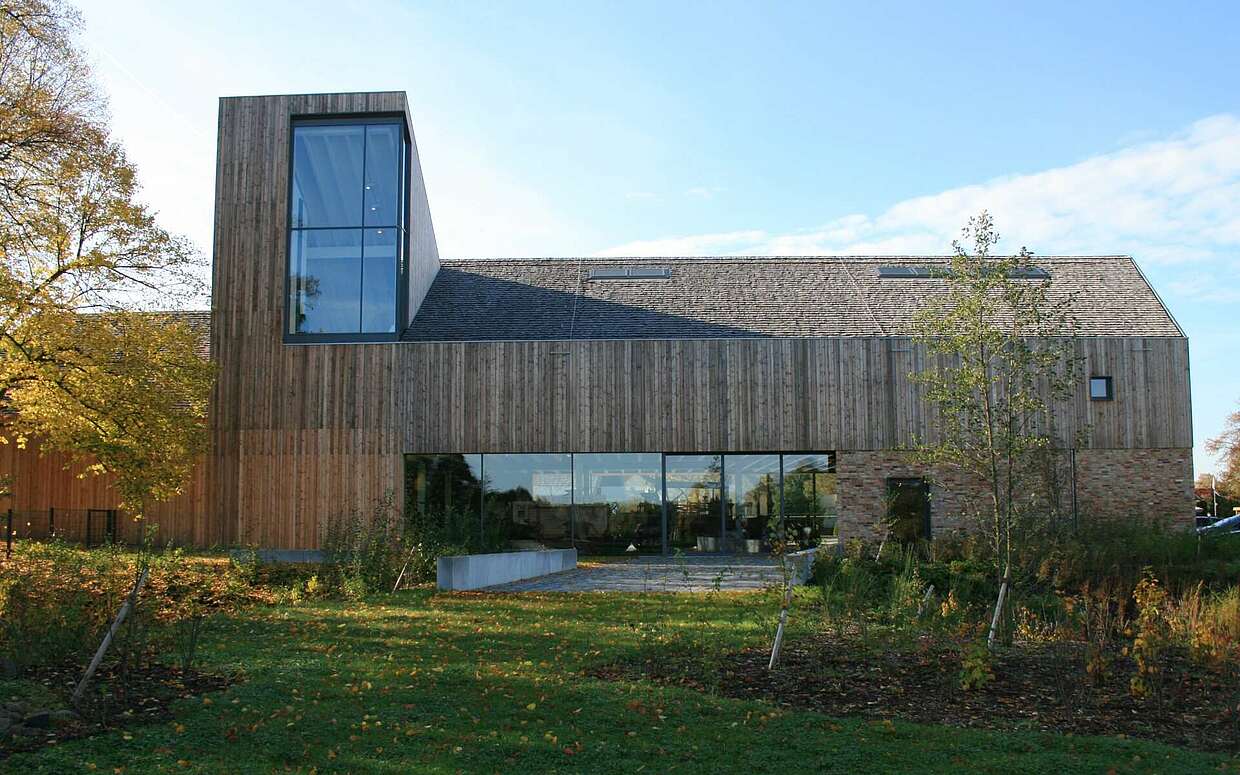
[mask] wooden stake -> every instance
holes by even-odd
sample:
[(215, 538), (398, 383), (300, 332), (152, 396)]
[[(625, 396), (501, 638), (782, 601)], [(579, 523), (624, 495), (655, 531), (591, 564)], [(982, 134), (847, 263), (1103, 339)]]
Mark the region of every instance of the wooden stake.
[(778, 661), (782, 645), (786, 623), (791, 602), (793, 585), (791, 576), (787, 569), (785, 556), (781, 558), (784, 582), (784, 595), (776, 634), (767, 670), (773, 670)]
[(932, 583), (927, 588), (919, 607), (917, 614), (917, 618), (921, 618), (927, 605), (934, 593), (935, 589)]
[(999, 622), (1008, 589), (1010, 573), (1010, 564), (1005, 570), (1005, 574), (1002, 582), (994, 611), (987, 641), (987, 646), (988, 650), (993, 651), (995, 641)]
[(410, 563), (417, 548), (416, 546), (412, 547), (408, 556), (404, 564), (392, 589), (392, 593), (395, 593), (398, 589), (407, 569), (408, 564)]
[(78, 706), (91, 678), (98, 668), (119, 628), (136, 603), (137, 597), (146, 581), (149, 571), (149, 565), (143, 568), (133, 588), (125, 600), (111, 626), (102, 641), (84, 675), (72, 694), (71, 705)]

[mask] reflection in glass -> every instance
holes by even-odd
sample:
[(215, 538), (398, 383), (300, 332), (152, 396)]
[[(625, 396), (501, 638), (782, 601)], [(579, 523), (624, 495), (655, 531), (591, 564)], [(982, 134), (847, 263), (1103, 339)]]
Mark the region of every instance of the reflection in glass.
[[(666, 491), (667, 547), (673, 551), (759, 553), (771, 550), (771, 526), (781, 524), (800, 547), (811, 547), (834, 534), (838, 509), (837, 478), (832, 453), (693, 455), (662, 455), (658, 453), (583, 453), (575, 454), (479, 454), (407, 455), (405, 471), (406, 514), (412, 519), (434, 517), (453, 541), (473, 551), (501, 551), (574, 546), (586, 554), (625, 553), (630, 547), (643, 554), (661, 553), (664, 543), (663, 520)], [(921, 480), (889, 480), (892, 506), (902, 531), (899, 540), (913, 540), (926, 533), (928, 491)]]
[(834, 535), (838, 510), (837, 476), (831, 456), (824, 454), (789, 454), (783, 456), (783, 493), (784, 523), (800, 546), (809, 547), (818, 545), (822, 538)]
[(666, 482), (668, 521), (668, 550), (720, 551), (721, 513), (721, 460), (719, 455), (667, 455), (666, 460)]
[(328, 229), (324, 230), (295, 230), (290, 234), (290, 305), (289, 325), (291, 333), (320, 333), (353, 332), (358, 330), (361, 313), (361, 252), (362, 231), (358, 229)]
[(470, 546), (478, 545), (481, 525), (482, 473), (482, 456), (478, 454), (446, 454), (442, 455), (407, 455), (405, 461), (405, 473), (406, 515), (408, 519), (433, 520), (446, 530), (448, 540)]
[(364, 193), (364, 225), (395, 227), (402, 225), (400, 219), (401, 191), (401, 177), (404, 167), (402, 156), (402, 127), (396, 124), (381, 124), (366, 126), (365, 188)]
[(395, 228), (381, 229), (366, 229), (364, 234), (363, 263), (361, 281), (361, 333), (391, 332), (395, 331), (398, 232)]
[(633, 545), (641, 553), (662, 552), (661, 457), (658, 453), (620, 454), (578, 454), (573, 457), (575, 507), (574, 542), (580, 551), (591, 553), (610, 553), (623, 552)]
[(291, 228), (316, 227), (361, 226), (365, 140), (364, 127), (359, 125), (306, 125), (294, 127), (293, 135), (293, 179), (290, 220)]
[(571, 545), (572, 535), (571, 515), (572, 491), (571, 456), (567, 454), (498, 454), (485, 456), (485, 517), (488, 531), (496, 531), (505, 538), (513, 549), (531, 549), (539, 546), (566, 547)]
[(886, 516), (890, 539), (901, 544), (911, 544), (930, 538), (930, 492), (928, 484), (922, 478), (890, 478), (887, 482), (888, 511)]
[(780, 517), (780, 495), (779, 486), (780, 456), (773, 454), (758, 455), (725, 455), (725, 467), (727, 486), (727, 507), (728, 551), (756, 553), (769, 549), (769, 531), (772, 520)]
[(375, 123), (312, 124), (294, 125), (289, 245), (289, 334), (372, 334), (395, 333), (397, 324), (398, 282), (404, 243), (403, 217), (406, 150), (403, 122), (380, 120)]

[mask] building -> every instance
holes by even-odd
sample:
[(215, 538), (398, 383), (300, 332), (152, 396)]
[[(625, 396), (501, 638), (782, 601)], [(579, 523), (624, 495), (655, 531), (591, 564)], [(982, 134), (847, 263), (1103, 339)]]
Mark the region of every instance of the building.
[[(809, 540), (825, 532), (872, 537), (890, 496), (912, 509), (918, 532), (958, 528), (977, 490), (945, 473), (913, 469), (899, 450), (934, 425), (910, 376), (926, 358), (909, 336), (912, 315), (943, 282), (914, 272), (943, 259), (908, 257), (853, 257), (440, 260), (404, 93), (385, 92), (223, 98), (220, 104), (210, 351), (219, 368), (211, 409), (211, 455), (183, 498), (161, 507), (164, 536), (201, 545), (244, 543), (273, 548), (315, 548), (332, 516), (371, 509), (386, 493), (512, 545), (573, 543), (585, 551), (760, 550), (769, 518), (779, 513)], [(1193, 515), (1188, 340), (1130, 257), (1039, 257), (1057, 293), (1072, 294), (1081, 336), (1076, 345), (1089, 374), (1076, 397), (1053, 408), (1063, 437), (1082, 439), (1066, 458), (1064, 481), (1078, 518), (1169, 519), (1189, 524)], [(104, 484), (78, 482), (54, 464), (4, 449), (0, 463), (18, 474), (14, 507), (31, 513), (50, 508), (110, 508)]]

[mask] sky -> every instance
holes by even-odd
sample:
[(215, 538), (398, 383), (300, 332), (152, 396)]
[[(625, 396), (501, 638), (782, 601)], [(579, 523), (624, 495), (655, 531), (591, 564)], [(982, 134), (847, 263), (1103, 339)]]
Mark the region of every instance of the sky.
[(407, 91), (441, 254), (446, 257), (623, 255), (944, 254), (970, 214), (989, 208), (1011, 253), (1025, 245), (1036, 254), (1132, 254), (1190, 338), (1196, 471), (1216, 467), (1202, 445), (1240, 404), (1240, 3), (1167, 3), (641, 2), (152, 2), (81, 0), (84, 44), (110, 99), (114, 131), (138, 167), (146, 198), (167, 228), (186, 234), (210, 254), (218, 97), (248, 94), (385, 90)]

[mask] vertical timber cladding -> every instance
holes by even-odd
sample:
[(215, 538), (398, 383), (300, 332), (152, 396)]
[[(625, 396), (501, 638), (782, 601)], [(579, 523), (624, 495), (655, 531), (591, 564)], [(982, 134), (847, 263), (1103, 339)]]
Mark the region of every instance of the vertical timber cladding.
[[(400, 345), (397, 391), (404, 402), (403, 448), (407, 452), (714, 451), (899, 450), (922, 438), (936, 438), (935, 409), (924, 402), (924, 388), (909, 377), (928, 366), (932, 357), (909, 339), (898, 337), (834, 337), (805, 339), (627, 340), (411, 343)], [(1117, 391), (1114, 402), (1089, 402), (1083, 383), (1073, 399), (1054, 406), (1054, 421), (1061, 438), (1081, 437), (1081, 447), (1092, 449), (1184, 449), (1192, 446), (1186, 339), (1166, 338), (1091, 338), (1079, 340), (1082, 371), (1113, 375)]]
[[(329, 515), (369, 509), (388, 490), (400, 495), (401, 416), (394, 386), (398, 344), (334, 345), (287, 345), (283, 343), (288, 214), (290, 121), (294, 116), (370, 113), (403, 113), (412, 141), (413, 137), (403, 92), (223, 98), (220, 103), (216, 184), (211, 349), (218, 371), (211, 404), (212, 451), (208, 463), (207, 485), (211, 500), (210, 517), (221, 525), (220, 540), (272, 547), (311, 548), (319, 545), (322, 525)], [(421, 301), (439, 264), (415, 150), (409, 189), (409, 301)]]

